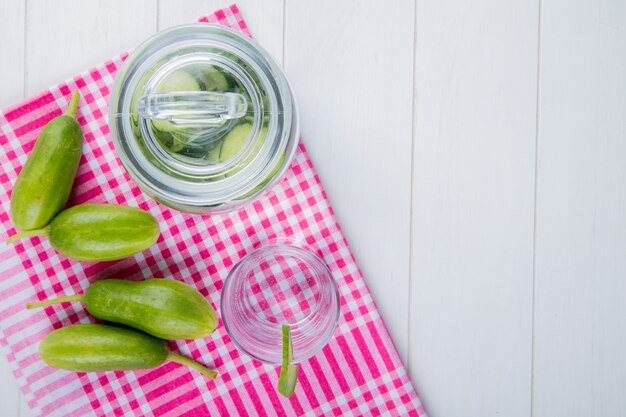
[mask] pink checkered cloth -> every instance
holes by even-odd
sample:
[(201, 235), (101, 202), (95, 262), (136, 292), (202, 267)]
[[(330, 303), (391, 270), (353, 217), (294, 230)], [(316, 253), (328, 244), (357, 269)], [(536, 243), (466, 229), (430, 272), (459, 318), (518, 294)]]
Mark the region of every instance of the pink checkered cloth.
[[(207, 216), (191, 215), (172, 210), (145, 196), (129, 178), (116, 155), (107, 123), (108, 96), (116, 73), (124, 61), (126, 53), (0, 113), (0, 166), (0, 240), (16, 232), (9, 217), (9, 199), (13, 184), (43, 125), (66, 109), (72, 89), (79, 89), (82, 96), (78, 119), (85, 133), (84, 149), (70, 205), (87, 202), (124, 204), (150, 211), (160, 222), (162, 233), (156, 245), (139, 255), (117, 262), (91, 263), (69, 260), (53, 251), (44, 237), (20, 241), (14, 246), (0, 245), (0, 323), (3, 349), (34, 416), (230, 416), (241, 415), (264, 416), (340, 416), (375, 415), (422, 416), (426, 415), (337, 222), (327, 198), (303, 145), (299, 148), (287, 175), (260, 200), (228, 214)], [(170, 347), (219, 371), (218, 379), (212, 381), (178, 364), (169, 363), (155, 369), (129, 372), (75, 373), (47, 367), (36, 353), (39, 342), (49, 331), (63, 326), (94, 321), (80, 303), (58, 305), (35, 311), (26, 311), (26, 302), (85, 291), (91, 282), (108, 277), (131, 278), (172, 277), (197, 287), (219, 312), (220, 292), (229, 269), (253, 247), (272, 236), (287, 236), (306, 242), (326, 261), (338, 284), (341, 296), (341, 320), (332, 340), (320, 353), (301, 365), (298, 386), (291, 400), (278, 395), (276, 389), (279, 371), (239, 353), (221, 324), (209, 338), (171, 343)], [(216, 12), (200, 21), (219, 23), (249, 33), (236, 5)]]

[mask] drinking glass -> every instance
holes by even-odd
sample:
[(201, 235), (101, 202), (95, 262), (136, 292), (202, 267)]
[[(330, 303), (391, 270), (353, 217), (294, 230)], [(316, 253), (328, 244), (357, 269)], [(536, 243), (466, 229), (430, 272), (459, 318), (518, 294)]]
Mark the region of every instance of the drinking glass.
[(231, 270), (225, 282), (221, 299), (221, 314), (226, 330), (237, 347), (249, 356), (268, 364), (282, 364), (282, 346), (281, 325), (288, 324), (291, 328), (293, 351), (293, 363), (304, 361), (319, 352), (328, 342), (334, 333), (340, 313), (340, 306), (338, 288), (327, 265), (313, 252), (301, 244), (285, 241), (262, 246), (245, 255)]

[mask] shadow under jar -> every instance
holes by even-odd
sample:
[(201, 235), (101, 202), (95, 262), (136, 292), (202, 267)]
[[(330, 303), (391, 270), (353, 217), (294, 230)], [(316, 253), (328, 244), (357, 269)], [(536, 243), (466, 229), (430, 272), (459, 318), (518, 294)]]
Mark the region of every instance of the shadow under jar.
[(143, 191), (161, 203), (179, 210), (194, 213), (205, 213), (227, 210), (247, 202), (260, 195), (280, 178), (290, 164), (297, 148), (299, 129), (295, 100), (284, 72), (258, 44), (240, 33), (222, 26), (200, 23), (180, 26), (158, 33), (138, 47), (128, 58), (118, 73), (111, 96), (109, 117), (114, 145), (125, 169)]

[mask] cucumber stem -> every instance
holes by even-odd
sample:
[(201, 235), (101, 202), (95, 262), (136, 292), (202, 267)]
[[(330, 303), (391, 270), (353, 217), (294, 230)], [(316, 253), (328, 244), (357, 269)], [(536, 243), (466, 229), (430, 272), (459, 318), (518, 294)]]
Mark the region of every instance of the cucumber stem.
[(77, 114), (78, 104), (80, 99), (80, 95), (78, 91), (79, 90), (74, 90), (67, 109), (64, 114), (64, 115), (69, 116), (75, 119)]
[(212, 370), (197, 362), (189, 358), (170, 352), (167, 357), (167, 360), (181, 364), (193, 369), (212, 379), (215, 379), (217, 375), (217, 372)]
[(60, 303), (66, 302), (83, 301), (83, 294), (77, 294), (73, 295), (50, 299), (37, 302), (29, 303), (25, 306), (28, 310), (36, 308), (44, 307)]
[(36, 236), (47, 236), (49, 231), (49, 227), (44, 227), (44, 228), (19, 232), (11, 236), (6, 240), (6, 244), (12, 244), (16, 241), (23, 238), (27, 237)]

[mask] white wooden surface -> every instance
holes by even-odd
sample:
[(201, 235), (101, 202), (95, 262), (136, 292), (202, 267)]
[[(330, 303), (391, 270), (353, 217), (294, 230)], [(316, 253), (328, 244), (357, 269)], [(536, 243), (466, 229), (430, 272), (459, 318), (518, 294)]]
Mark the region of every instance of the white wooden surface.
[(600, 0), (558, 0), (544, 3), (541, 54), (541, 94), (539, 124), (535, 298), (534, 410), (537, 416), (624, 416), (626, 411), (626, 257), (626, 4), (622, 1)]
[(412, 245), (411, 322), (410, 356), (412, 374), (427, 407), (432, 403), (434, 416), (529, 416), (531, 400), (531, 358), (533, 267), (533, 236), (537, 75), (538, 4), (530, 1), (475, 0), (468, 1), (418, 2), (415, 109)]
[[(294, 85), (301, 110), (303, 136), (337, 214), (401, 354), (432, 417), (476, 416), (599, 417), (623, 416), (626, 409), (626, 255), (626, 3), (620, 0), (423, 0), (265, 1), (243, 0), (238, 3), (255, 37), (284, 65)], [(1, 0), (0, 5), (0, 108), (132, 47), (157, 30), (192, 20), (230, 2), (221, 0)], [(29, 416), (4, 359), (0, 354), (0, 399), (3, 417)]]

